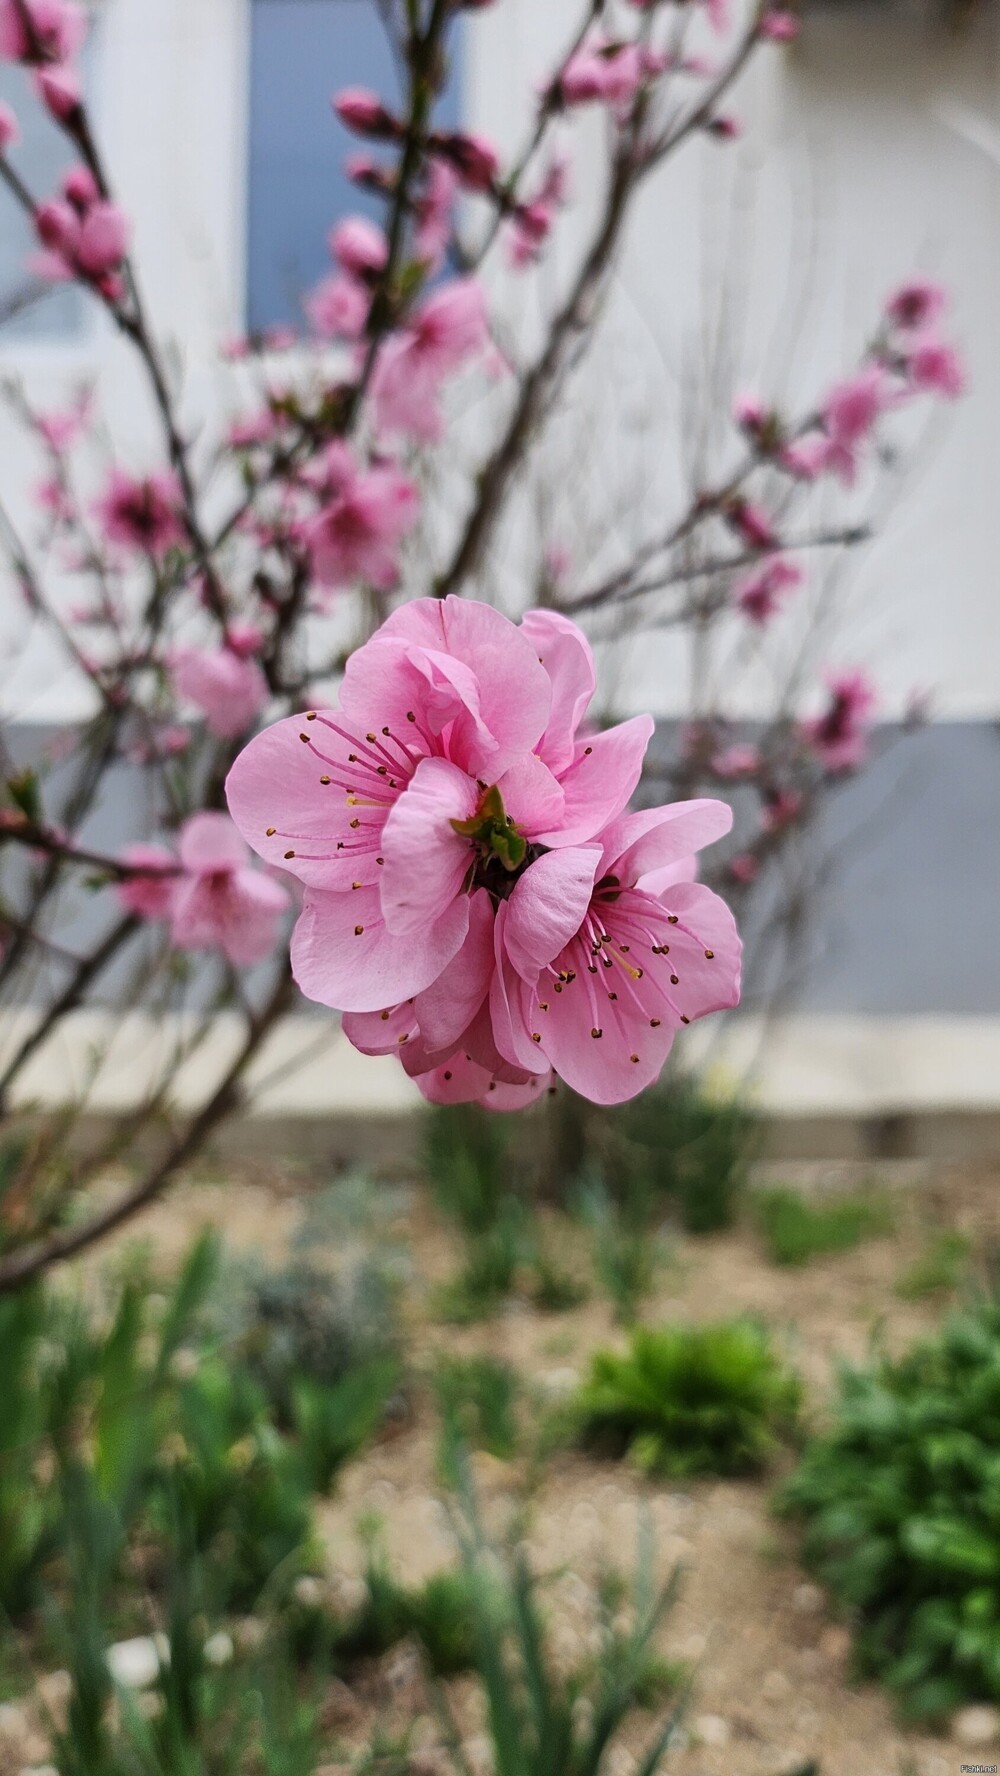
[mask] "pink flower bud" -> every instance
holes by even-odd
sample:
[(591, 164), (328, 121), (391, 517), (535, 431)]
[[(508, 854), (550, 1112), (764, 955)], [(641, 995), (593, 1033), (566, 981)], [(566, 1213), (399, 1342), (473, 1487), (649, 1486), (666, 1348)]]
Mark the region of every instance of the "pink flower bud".
[(918, 279), (903, 284), (891, 293), (886, 303), (886, 315), (895, 327), (908, 331), (932, 325), (940, 319), (947, 305), (947, 294), (943, 286), (930, 280)]
[(346, 218), (332, 229), (329, 238), (330, 252), (345, 272), (363, 279), (379, 275), (385, 268), (388, 256), (388, 245), (384, 232), (365, 218), (358, 216)]
[(781, 9), (776, 9), (764, 13), (758, 27), (758, 33), (762, 38), (777, 42), (787, 42), (792, 40), (799, 34), (801, 21), (796, 15), (789, 11)]
[(0, 101), (0, 153), (4, 152), (9, 148), (17, 145), (21, 138), (21, 133), (17, 118), (10, 106)]
[(62, 190), (68, 201), (77, 209), (83, 211), (98, 201), (100, 194), (97, 183), (91, 170), (83, 164), (70, 169), (62, 178)]
[(466, 132), (450, 132), (435, 135), (431, 140), (431, 146), (451, 164), (463, 185), (469, 190), (486, 193), (493, 191), (499, 172), (499, 157), (493, 145), (483, 136)]
[(364, 137), (374, 139), (398, 139), (402, 132), (400, 122), (388, 111), (376, 93), (364, 88), (347, 88), (335, 95), (332, 101), (335, 111), (347, 128)]
[(59, 121), (65, 121), (81, 108), (82, 87), (79, 75), (73, 67), (65, 65), (39, 67), (34, 77), (36, 91), (51, 115)]

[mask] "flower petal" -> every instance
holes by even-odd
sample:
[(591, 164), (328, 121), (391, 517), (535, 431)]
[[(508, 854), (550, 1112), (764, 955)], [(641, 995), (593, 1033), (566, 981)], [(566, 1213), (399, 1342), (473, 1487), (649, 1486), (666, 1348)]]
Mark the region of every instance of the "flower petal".
[(469, 839), (453, 831), (451, 820), (466, 820), (475, 814), (479, 799), (478, 784), (446, 759), (426, 758), (420, 762), (410, 782), (389, 813), (382, 834), (381, 906), (387, 929), (398, 936), (418, 931), (439, 918), (459, 893), (475, 857)]
[(235, 871), (245, 866), (248, 860), (246, 846), (232, 820), (224, 813), (207, 811), (192, 816), (185, 824), (180, 833), (179, 848), (180, 861), (184, 869), (191, 874), (213, 874)]
[(550, 851), (536, 860), (518, 881), (508, 901), (503, 936), (505, 953), (522, 979), (533, 985), (541, 969), (554, 960), (578, 931), (587, 913), (602, 852), (596, 847)]
[(632, 884), (647, 873), (690, 857), (729, 832), (733, 822), (732, 810), (727, 803), (711, 798), (701, 798), (674, 803), (625, 815), (603, 832), (604, 858), (602, 872), (618, 876), (621, 881)]
[(292, 938), (291, 955), (294, 976), (305, 996), (342, 1011), (373, 1011), (392, 1006), (429, 986), (462, 947), (469, 925), (469, 901), (464, 897), (455, 900), (440, 919), (417, 935), (397, 936), (386, 931), (377, 888), (365, 888), (355, 893), (331, 893), (309, 888)]
[(652, 719), (645, 715), (635, 717), (577, 744), (575, 761), (560, 779), (565, 798), (565, 810), (562, 820), (550, 830), (535, 835), (537, 842), (553, 846), (578, 845), (593, 837), (622, 812), (638, 783), (647, 746), (654, 730)]
[(468, 933), (460, 950), (433, 984), (416, 996), (413, 1009), (422, 1042), (429, 1051), (436, 1052), (455, 1047), (486, 999), (495, 965), (493, 936), (494, 914), (491, 897), (481, 889), (474, 892), (469, 903), (470, 916)]
[(576, 731), (596, 690), (596, 670), (590, 645), (581, 630), (567, 618), (551, 610), (529, 610), (523, 618), (520, 627), (533, 645), (552, 683), (552, 704), (548, 725), (535, 750), (557, 775), (573, 763)]

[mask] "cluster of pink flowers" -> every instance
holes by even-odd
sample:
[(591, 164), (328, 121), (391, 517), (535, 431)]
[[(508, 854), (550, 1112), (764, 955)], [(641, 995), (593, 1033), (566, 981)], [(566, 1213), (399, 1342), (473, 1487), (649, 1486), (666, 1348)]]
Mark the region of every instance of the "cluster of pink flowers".
[(704, 799), (628, 814), (654, 724), (641, 716), (601, 732), (585, 726), (596, 680), (590, 647), (576, 626), (554, 612), (530, 611), (517, 626), (487, 604), (452, 598), (402, 606), (347, 663), (338, 707), (281, 720), (252, 739), (231, 770), (225, 790), (236, 827), (261, 858), (300, 877), (306, 894), (291, 946), (294, 975), (306, 996), (342, 1011), (348, 1038), (365, 1053), (395, 1053), (429, 1099), (512, 1107), (533, 1100), (557, 1075), (597, 1103), (623, 1102), (657, 1079), (679, 1026), (738, 1000), (741, 947), (731, 915), (721, 899), (694, 880), (696, 852), (728, 831), (732, 813), (723, 803)]
[(252, 868), (247, 848), (225, 813), (204, 812), (192, 816), (181, 829), (177, 855), (163, 846), (142, 843), (128, 846), (121, 861), (139, 872), (122, 880), (115, 889), (121, 906), (144, 919), (168, 924), (173, 947), (185, 951), (218, 951), (235, 966), (250, 966), (272, 955), (278, 939), (281, 920), (291, 901), (287, 888), (267, 874)]
[(170, 548), (183, 542), (186, 535), (182, 514), (182, 495), (177, 476), (170, 470), (159, 471), (144, 477), (136, 477), (117, 467), (112, 471), (104, 493), (94, 507), (107, 541), (128, 550), (142, 551), (154, 557), (161, 556)]

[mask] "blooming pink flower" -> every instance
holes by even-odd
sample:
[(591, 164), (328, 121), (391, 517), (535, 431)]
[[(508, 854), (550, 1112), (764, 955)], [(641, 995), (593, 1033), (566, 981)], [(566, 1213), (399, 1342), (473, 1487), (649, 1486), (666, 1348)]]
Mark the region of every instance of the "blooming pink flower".
[(148, 872), (122, 879), (114, 886), (117, 899), (123, 908), (147, 920), (156, 921), (170, 919), (175, 893), (179, 880), (177, 859), (168, 849), (154, 844), (135, 843), (126, 847), (122, 854), (122, 862)]
[(306, 530), (315, 579), (323, 586), (337, 589), (363, 580), (381, 589), (390, 589), (397, 580), (399, 544), (416, 519), (418, 500), (416, 485), (395, 466), (384, 465), (361, 469), (347, 444), (337, 441), (328, 448), (324, 458), (320, 510)]
[(135, 478), (120, 468), (113, 468), (106, 490), (94, 509), (109, 542), (157, 556), (184, 540), (185, 532), (182, 516), (182, 493), (174, 471), (161, 471), (144, 478)]
[(330, 251), (344, 272), (353, 277), (363, 279), (379, 275), (385, 268), (388, 256), (388, 243), (384, 232), (364, 217), (354, 216), (343, 220), (331, 230), (329, 238)]
[(0, 102), (0, 153), (4, 153), (9, 148), (18, 144), (21, 139), (21, 131), (16, 115), (10, 106), (4, 102)]
[(966, 388), (966, 375), (961, 359), (953, 347), (933, 336), (929, 336), (915, 341), (907, 350), (905, 356), (905, 372), (913, 389), (939, 394), (950, 399), (958, 398)]
[(90, 170), (79, 166), (68, 171), (63, 180), (63, 198), (41, 203), (34, 216), (36, 231), (46, 251), (35, 263), (40, 274), (54, 280), (78, 277), (92, 283), (104, 294), (112, 298), (120, 292), (119, 273), (129, 245), (130, 224), (123, 210), (113, 202), (101, 198)]
[[(531, 848), (578, 847), (623, 809), (637, 782), (653, 724), (642, 717), (588, 738), (577, 731), (593, 690), (593, 661), (584, 639), (568, 620), (536, 611), (519, 627), (485, 604), (452, 598), (405, 604), (347, 664), (338, 710), (279, 722), (255, 738), (238, 758), (227, 782), (228, 805), (240, 830), (259, 854), (301, 876), (308, 891), (292, 945), (296, 979), (308, 995), (347, 1012), (383, 1012), (431, 987), (470, 938), (471, 923), (493, 907), (518, 871), (533, 865)], [(420, 1034), (428, 1051), (453, 1050), (462, 1031), (440, 1022)], [(468, 961), (460, 969), (468, 987), (478, 978)], [(480, 969), (479, 1002), (485, 999), (489, 972)], [(487, 890), (481, 913), (471, 911), (480, 887)]]
[(523, 1069), (554, 1072), (589, 1100), (604, 1104), (623, 1102), (657, 1080), (680, 1025), (739, 1002), (741, 946), (730, 911), (716, 894), (693, 880), (696, 851), (728, 831), (733, 816), (723, 803), (698, 800), (625, 816), (613, 823), (595, 846), (546, 854), (533, 865), (498, 909), (495, 924), (496, 969), (489, 1004), (496, 1043), (502, 1055)]
[(306, 296), (304, 306), (313, 331), (321, 338), (338, 338), (351, 340), (359, 338), (365, 329), (371, 304), (370, 292), (360, 282), (353, 278), (335, 274), (323, 278)]
[(643, 86), (666, 66), (663, 58), (643, 45), (619, 42), (596, 35), (577, 50), (566, 62), (558, 78), (559, 92), (564, 104), (573, 107), (595, 101), (608, 104), (620, 119), (626, 117), (634, 99)]
[(781, 448), (778, 458), (781, 466), (798, 479), (805, 481), (813, 481), (826, 471), (829, 465), (828, 440), (820, 434), (811, 434), (806, 437), (794, 440)]
[[(32, 63), (64, 63), (76, 55), (85, 39), (87, 23), (83, 8), (70, 0), (0, 0), (0, 59)], [(25, 27), (25, 16), (30, 28)]]
[(734, 602), (746, 617), (756, 625), (763, 626), (780, 607), (784, 595), (801, 584), (803, 576), (801, 568), (785, 556), (775, 554), (738, 583), (734, 591)]
[(883, 365), (870, 361), (856, 375), (836, 385), (830, 392), (822, 406), (822, 416), (827, 438), (826, 465), (847, 485), (852, 485), (857, 475), (859, 447), (870, 437), (882, 415), (894, 401), (894, 392)]
[(542, 185), (533, 199), (516, 204), (511, 213), (508, 226), (509, 253), (511, 262), (515, 267), (520, 268), (536, 261), (552, 229), (558, 207), (567, 200), (569, 163), (565, 156), (559, 155), (553, 159)]
[(484, 294), (478, 279), (457, 278), (429, 296), (411, 318), (408, 327), (392, 336), (381, 351), (371, 383), (379, 432), (402, 435), (430, 443), (440, 437), (444, 424), (438, 396), (442, 382), (472, 358), (485, 353), (490, 341)]
[(742, 852), (732, 856), (727, 865), (727, 870), (731, 878), (742, 885), (749, 885), (758, 877), (760, 866), (757, 857), (751, 852)]
[(828, 673), (826, 682), (830, 693), (828, 707), (822, 715), (803, 724), (803, 736), (825, 769), (833, 774), (853, 769), (862, 763), (866, 755), (868, 732), (877, 699), (876, 691), (868, 675), (861, 670)]
[(289, 891), (273, 878), (250, 868), (248, 850), (228, 817), (222, 813), (206, 812), (192, 816), (181, 829), (179, 851), (183, 874), (176, 885), (170, 908), (171, 938), (176, 947), (186, 950), (219, 950), (236, 966), (249, 966), (265, 959), (276, 946), (280, 919), (290, 903)]
[(265, 676), (257, 660), (243, 656), (230, 646), (212, 650), (180, 649), (175, 652), (171, 664), (172, 681), (177, 695), (192, 704), (204, 715), (209, 731), (221, 738), (234, 738), (246, 732), (267, 704), (270, 694)]
[(940, 319), (947, 305), (947, 292), (943, 286), (931, 280), (915, 279), (903, 284), (891, 293), (886, 303), (886, 314), (891, 323), (902, 330), (909, 331), (931, 326)]

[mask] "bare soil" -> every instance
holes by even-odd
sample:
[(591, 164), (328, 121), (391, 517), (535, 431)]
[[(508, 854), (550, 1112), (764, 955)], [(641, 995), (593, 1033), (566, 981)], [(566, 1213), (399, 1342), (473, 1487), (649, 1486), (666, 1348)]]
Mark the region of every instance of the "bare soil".
[[(903, 1731), (880, 1688), (850, 1679), (850, 1634), (796, 1561), (794, 1532), (774, 1517), (768, 1504), (774, 1482), (699, 1482), (680, 1488), (642, 1478), (626, 1464), (601, 1464), (570, 1452), (556, 1452), (530, 1484), (526, 1531), (532, 1563), (551, 1578), (552, 1645), (567, 1666), (596, 1651), (595, 1585), (603, 1568), (633, 1569), (642, 1513), (652, 1521), (661, 1573), (683, 1566), (682, 1594), (661, 1635), (663, 1655), (697, 1666), (682, 1744), (666, 1766), (678, 1776), (777, 1776), (815, 1758), (825, 1776), (952, 1776), (962, 1761), (991, 1762), (996, 1754), (963, 1750), (947, 1738)], [(806, 1381), (810, 1415), (820, 1419), (837, 1360), (863, 1358), (873, 1339), (897, 1349), (937, 1322), (948, 1298), (913, 1303), (900, 1299), (893, 1286), (941, 1227), (961, 1227), (982, 1251), (1000, 1248), (1000, 1194), (996, 1175), (942, 1172), (895, 1187), (896, 1232), (797, 1270), (768, 1265), (750, 1227), (707, 1239), (671, 1238), (643, 1320), (704, 1319), (748, 1310), (765, 1318)], [(583, 1373), (593, 1349), (625, 1340), (606, 1301), (596, 1294), (572, 1311), (547, 1315), (517, 1300), (490, 1320), (457, 1329), (433, 1318), (434, 1288), (457, 1270), (461, 1251), (417, 1192), (407, 1209), (383, 1233), (404, 1245), (412, 1267), (407, 1351), (418, 1377), (440, 1352), (485, 1352), (511, 1362), (523, 1377), (529, 1402), (559, 1398)], [(319, 1507), (333, 1588), (356, 1589), (364, 1558), (357, 1531), (358, 1518), (377, 1510), (399, 1576), (413, 1581), (453, 1559), (451, 1538), (435, 1472), (435, 1420), (418, 1381), (411, 1418), (346, 1469), (335, 1497)], [(214, 1221), (233, 1245), (279, 1251), (301, 1215), (293, 1178), (265, 1183), (186, 1183), (146, 1218), (141, 1231), (164, 1256), (180, 1256), (198, 1225)], [(409, 1718), (421, 1707), (421, 1681), (415, 1658), (403, 1647), (331, 1697), (331, 1710), (348, 1748)], [(525, 1503), (526, 1467), (479, 1454), (473, 1466), (487, 1515), (497, 1525)], [(478, 1698), (470, 1679), (449, 1686), (473, 1761), (484, 1744)], [(552, 1250), (561, 1263), (586, 1268), (580, 1236), (560, 1218), (547, 1227)], [(657, 1717), (638, 1714), (609, 1776), (627, 1776)], [(428, 1713), (416, 1738), (432, 1745), (436, 1731)]]

